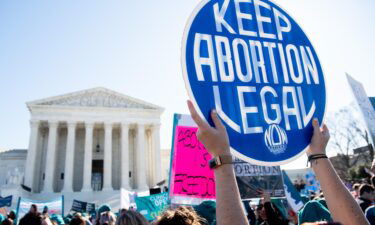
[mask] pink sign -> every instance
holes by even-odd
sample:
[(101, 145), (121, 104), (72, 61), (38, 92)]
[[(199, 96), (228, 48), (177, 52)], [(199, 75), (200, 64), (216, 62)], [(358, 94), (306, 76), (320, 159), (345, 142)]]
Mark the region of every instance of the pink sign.
[(172, 165), (170, 193), (171, 197), (176, 196), (204, 199), (215, 199), (215, 189), (214, 174), (208, 165), (208, 161), (212, 158), (203, 145), (197, 140), (196, 133), (198, 128), (185, 126), (177, 126), (174, 141), (174, 149), (172, 159)]

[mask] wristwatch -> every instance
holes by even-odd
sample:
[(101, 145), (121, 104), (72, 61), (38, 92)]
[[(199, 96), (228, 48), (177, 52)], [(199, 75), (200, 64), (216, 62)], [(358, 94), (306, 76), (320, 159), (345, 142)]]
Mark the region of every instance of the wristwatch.
[(219, 167), (224, 164), (232, 164), (234, 160), (232, 155), (219, 155), (217, 156), (216, 156), (209, 161), (209, 165), (210, 169), (214, 169)]

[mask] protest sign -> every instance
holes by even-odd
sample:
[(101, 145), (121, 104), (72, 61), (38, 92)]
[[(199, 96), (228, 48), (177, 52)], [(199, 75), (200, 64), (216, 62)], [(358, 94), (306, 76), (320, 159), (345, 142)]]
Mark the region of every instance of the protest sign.
[(286, 175), (285, 171), (282, 171), (283, 178), (284, 182), (284, 186), (286, 197), (287, 200), (289, 205), (293, 210), (294, 212), (298, 212), (304, 205), (304, 204), (299, 193), (294, 186), (291, 181), (287, 174)]
[(64, 208), (63, 209), (64, 203), (64, 201), (63, 196), (60, 197), (50, 201), (42, 201), (32, 200), (25, 198), (20, 197), (18, 202), (17, 213), (17, 218), (22, 218), (29, 210), (32, 204), (35, 204), (40, 212), (43, 211), (44, 207), (48, 207), (48, 212), (50, 215), (54, 214), (58, 214), (63, 216)]
[(235, 159), (234, 168), (235, 174), (241, 197), (241, 199), (259, 198), (262, 195), (259, 193), (259, 189), (265, 191), (271, 194), (272, 197), (280, 197), (284, 196), (283, 181), (281, 171), (279, 166), (260, 166), (251, 164), (246, 162), (239, 159)]
[(13, 196), (9, 196), (2, 198), (1, 196), (0, 199), (0, 208), (5, 207), (11, 207), (12, 203)]
[(137, 193), (135, 192), (129, 191), (123, 188), (122, 187), (120, 193), (121, 197), (120, 202), (120, 207), (122, 208), (129, 209), (131, 207), (135, 207), (135, 199), (137, 195)]
[(192, 14), (186, 26), (182, 44), (182, 65), (186, 89), (200, 116), (213, 125), (210, 116), (210, 111), (215, 108), (226, 127), (230, 141), (231, 150), (237, 157), (249, 162), (260, 165), (280, 165), (291, 161), (301, 155), (309, 144), (312, 136), (312, 117), (323, 121), (326, 104), (325, 82), (322, 68), (317, 55), (311, 43), (299, 25), (282, 9), (272, 1), (259, 0), (255, 1), (245, 0), (202, 0)]
[(350, 86), (355, 99), (359, 107), (359, 109), (361, 113), (367, 128), (368, 133), (369, 132), (372, 143), (374, 146), (375, 136), (375, 111), (364, 89), (363, 85), (348, 74), (346, 74), (349, 85)]
[(142, 215), (146, 217), (147, 220), (152, 221), (150, 220), (155, 220), (160, 214), (162, 212), (169, 206), (169, 199), (168, 194), (169, 193), (165, 192), (164, 193), (156, 194), (148, 196), (140, 197), (136, 197), (135, 200), (137, 208), (137, 211), (141, 213)]
[(95, 211), (95, 204), (93, 203), (86, 203), (88, 202), (79, 201), (74, 199), (72, 205), (71, 211), (80, 212), (82, 213), (83, 212), (91, 213)]
[(172, 203), (181, 204), (200, 204), (202, 201), (216, 199), (215, 189), (214, 172), (208, 167), (208, 161), (212, 158), (204, 147), (198, 140), (196, 136), (197, 126), (192, 122), (184, 123), (182, 120), (189, 121), (190, 116), (180, 115), (176, 114), (174, 121), (171, 161), (170, 184), (170, 194)]

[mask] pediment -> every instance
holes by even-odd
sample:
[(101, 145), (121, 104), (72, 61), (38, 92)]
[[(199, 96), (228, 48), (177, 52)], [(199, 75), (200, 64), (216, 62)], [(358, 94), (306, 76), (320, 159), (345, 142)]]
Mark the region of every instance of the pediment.
[(162, 110), (163, 108), (153, 104), (137, 99), (133, 98), (117, 92), (104, 88), (100, 87), (81, 91), (63, 95), (38, 100), (26, 103), (29, 107), (36, 105), (42, 106), (83, 107), (113, 108), (140, 109)]

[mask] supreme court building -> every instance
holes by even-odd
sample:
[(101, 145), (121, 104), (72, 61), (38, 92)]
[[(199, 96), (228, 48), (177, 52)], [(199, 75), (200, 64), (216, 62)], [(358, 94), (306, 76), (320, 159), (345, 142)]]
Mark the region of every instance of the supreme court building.
[(102, 192), (119, 190), (123, 188), (129, 190), (145, 190), (154, 186), (162, 180), (160, 145), (160, 117), (164, 109), (158, 106), (103, 88), (94, 88), (86, 90), (49, 98), (28, 102), (27, 106), (31, 114), (30, 123), (30, 137), (26, 160), (23, 184), (31, 189), (31, 193)]

